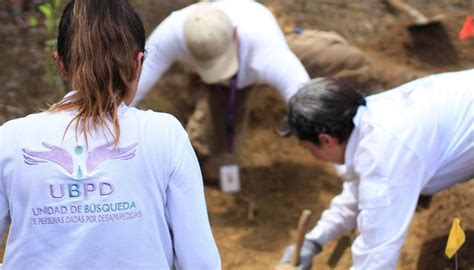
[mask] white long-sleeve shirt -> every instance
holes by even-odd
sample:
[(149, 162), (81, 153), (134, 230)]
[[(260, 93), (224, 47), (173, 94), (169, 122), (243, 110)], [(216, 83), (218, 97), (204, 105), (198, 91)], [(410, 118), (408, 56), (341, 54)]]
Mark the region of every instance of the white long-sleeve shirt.
[[(287, 102), (297, 90), (299, 86), (309, 81), (309, 76), (302, 64), (289, 48), (286, 42), (284, 35), (270, 11), (259, 3), (251, 1), (224, 1), (211, 3), (226, 14), (237, 31), (239, 44), (239, 65), (237, 86), (239, 90), (254, 84), (266, 84), (276, 88)], [(154, 30), (147, 40), (146, 49), (146, 55), (139, 83), (137, 94), (132, 105), (136, 105), (152, 89), (153, 85), (159, 81), (165, 71), (174, 63), (178, 61), (183, 63), (192, 68), (194, 65), (194, 61), (185, 43), (184, 34), (184, 22), (191, 12), (196, 8), (196, 3), (171, 14)]]
[(404, 240), (420, 194), (431, 194), (460, 182), (466, 181), (474, 177), (474, 69), (465, 71), (440, 74), (420, 79), (383, 93), (367, 98), (367, 106), (359, 108), (354, 120), (355, 128), (349, 139), (345, 154), (345, 162), (350, 180), (344, 182), (342, 193), (334, 198), (329, 209), (324, 211), (318, 223), (307, 237), (322, 244), (357, 226), (361, 232), (352, 245), (353, 269), (395, 269), (401, 246)]
[(73, 110), (54, 113), (46, 112), (32, 115), (5, 123), (0, 129), (0, 231), (4, 231), (7, 225), (11, 221), (3, 265), (4, 269), (170, 269), (220, 269), (220, 259), (209, 225), (199, 165), (186, 133), (178, 121), (170, 115), (148, 111), (141, 111), (122, 104), (119, 109), (120, 143), (116, 148), (110, 143), (111, 137), (105, 130), (89, 136), (89, 144), (87, 148), (81, 135), (75, 141), (74, 126), (70, 128), (63, 139), (64, 131), (74, 115)]

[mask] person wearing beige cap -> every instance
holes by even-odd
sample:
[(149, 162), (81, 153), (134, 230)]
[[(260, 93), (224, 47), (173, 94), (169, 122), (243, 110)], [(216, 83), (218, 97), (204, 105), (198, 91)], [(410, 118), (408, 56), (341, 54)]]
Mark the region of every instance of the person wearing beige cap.
[(147, 51), (137, 93), (132, 105), (137, 105), (160, 79), (173, 63), (180, 62), (192, 68), (204, 83), (209, 86), (200, 93), (195, 110), (186, 127), (192, 143), (200, 158), (204, 179), (208, 181), (218, 180), (220, 166), (230, 163), (237, 164), (240, 149), (244, 139), (244, 132), (248, 115), (248, 100), (251, 85), (262, 84), (271, 86), (277, 90), (285, 101), (289, 100), (300, 86), (310, 79), (303, 65), (287, 45), (284, 35), (272, 13), (264, 6), (254, 1), (222, 1), (220, 2), (202, 2), (190, 5), (169, 15), (153, 32), (148, 38), (146, 47)]

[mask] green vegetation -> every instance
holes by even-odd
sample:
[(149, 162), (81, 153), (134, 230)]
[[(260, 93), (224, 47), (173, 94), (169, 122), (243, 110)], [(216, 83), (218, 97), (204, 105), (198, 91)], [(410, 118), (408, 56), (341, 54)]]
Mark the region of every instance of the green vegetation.
[(53, 86), (57, 87), (62, 91), (66, 91), (64, 81), (56, 71), (55, 62), (53, 55), (57, 48), (57, 40), (56, 38), (61, 16), (63, 7), (67, 0), (49, 0), (42, 4), (38, 8), (39, 12), (42, 14), (41, 23), (39, 18), (32, 16), (30, 19), (30, 25), (32, 28), (45, 27), (47, 34), (47, 38), (44, 45), (44, 50), (48, 56), (48, 70), (47, 74), (48, 82)]

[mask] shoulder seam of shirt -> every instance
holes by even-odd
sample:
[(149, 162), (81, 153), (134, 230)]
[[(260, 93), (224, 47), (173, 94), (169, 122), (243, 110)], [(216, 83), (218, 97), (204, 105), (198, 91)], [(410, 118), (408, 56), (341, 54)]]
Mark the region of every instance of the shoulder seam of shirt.
[(422, 160), (418, 153), (419, 152), (417, 152), (404, 142), (402, 141), (396, 136), (393, 133), (386, 129), (378, 123), (376, 122), (372, 122), (371, 125), (375, 125), (378, 128), (391, 136), (399, 143), (405, 148), (407, 149), (414, 154), (414, 155), (420, 162), (423, 166), (423, 170), (426, 170), (426, 168), (424, 165), (423, 158)]

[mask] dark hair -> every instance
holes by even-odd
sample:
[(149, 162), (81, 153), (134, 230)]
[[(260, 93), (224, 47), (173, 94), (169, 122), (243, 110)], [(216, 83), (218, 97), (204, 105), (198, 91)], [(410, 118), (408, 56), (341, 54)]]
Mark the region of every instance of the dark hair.
[(287, 137), (294, 133), (300, 140), (305, 140), (310, 141), (316, 145), (320, 145), (319, 134), (324, 133), (338, 138), (339, 142), (343, 142), (348, 139), (354, 127), (354, 125), (352, 121), (360, 105), (365, 105), (365, 98), (349, 84), (342, 80), (328, 77), (314, 79), (307, 83), (290, 99), (289, 106), (289, 111), (283, 121), (283, 128), (279, 132), (281, 136)]
[(91, 128), (104, 127), (110, 130), (108, 124), (110, 120), (113, 124), (115, 143), (118, 143), (120, 132), (117, 114), (117, 108), (132, 89), (130, 84), (135, 75), (137, 54), (145, 51), (145, 31), (141, 20), (127, 0), (72, 0), (65, 8), (60, 22), (57, 42), (58, 46), (58, 53), (66, 71), (67, 77), (76, 93), (53, 105), (50, 110), (54, 112), (69, 109), (77, 109), (78, 113), (71, 122), (77, 121), (76, 130), (84, 134), (87, 144), (87, 133), (91, 132), (89, 124), (93, 124)]

